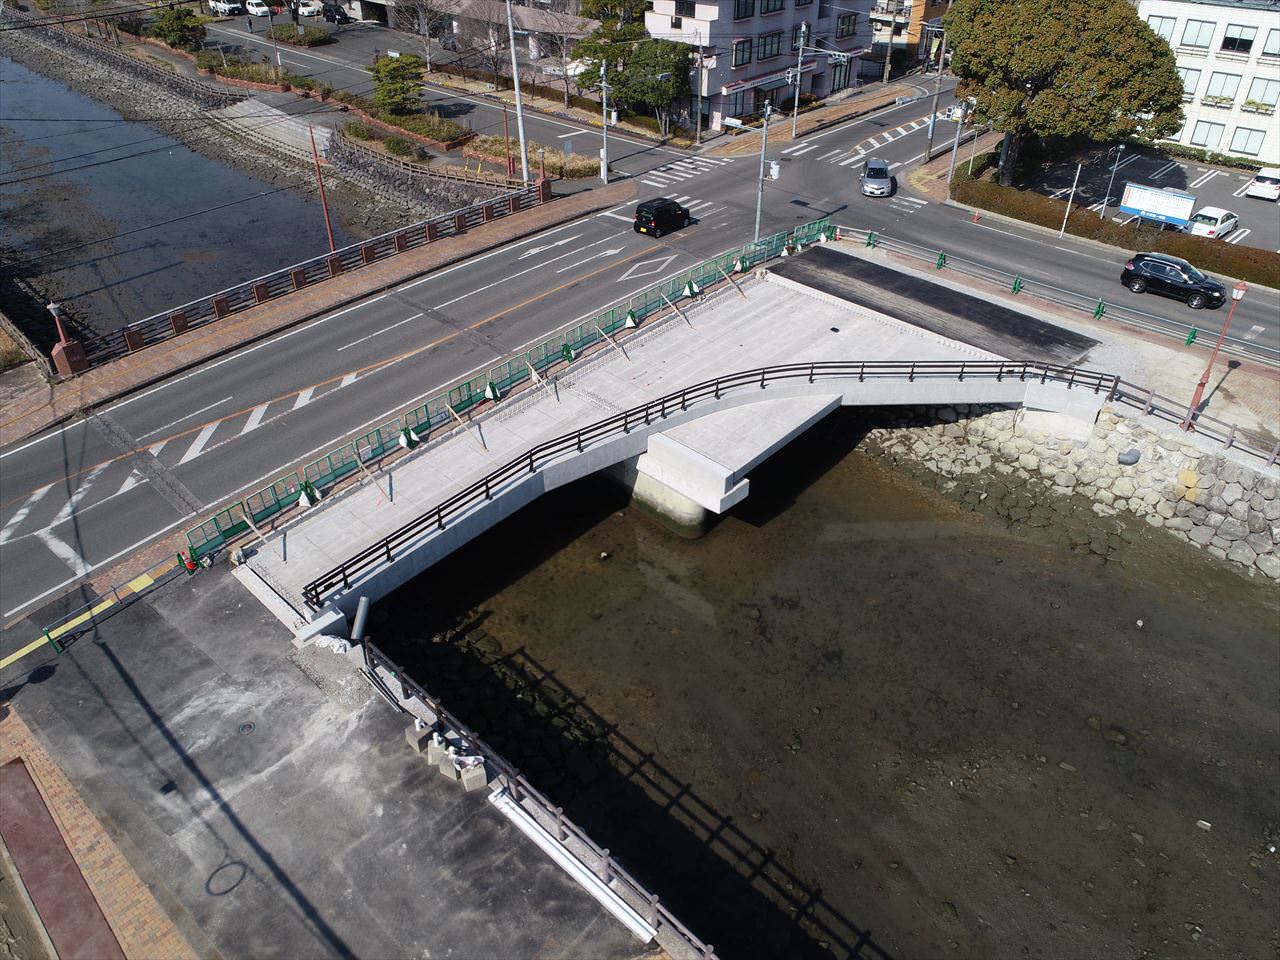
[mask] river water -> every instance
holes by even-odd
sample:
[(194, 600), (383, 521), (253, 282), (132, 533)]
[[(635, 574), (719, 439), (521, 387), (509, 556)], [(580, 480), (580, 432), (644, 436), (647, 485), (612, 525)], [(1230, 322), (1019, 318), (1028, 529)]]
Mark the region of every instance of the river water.
[[(121, 114), (5, 58), (0, 58), (0, 253), (21, 276), (38, 277), (41, 288), (67, 303), (96, 330), (103, 333), (211, 292), (325, 252), (328, 248), (321, 207), (308, 176), (268, 169), (255, 177), (201, 155), (144, 123), (124, 122)], [(335, 242), (341, 246), (355, 239), (335, 221)], [(298, 181), (307, 195), (288, 187)]]
[(869, 422), (849, 413), (833, 416), (752, 475), (750, 496), (697, 541), (680, 540), (627, 506), (624, 496), (601, 480), (550, 494), (375, 608), (373, 639), (521, 768), (725, 957), (847, 957), (863, 933), (889, 957), (1170, 957), (1208, 949), (1222, 956), (1270, 956), (1275, 949), (1280, 796), (1276, 751), (1279, 617), (1275, 587), (1251, 582), (1155, 530), (1124, 529), (1108, 559), (1069, 549), (1053, 531), (1011, 527), (886, 471), (856, 448)]

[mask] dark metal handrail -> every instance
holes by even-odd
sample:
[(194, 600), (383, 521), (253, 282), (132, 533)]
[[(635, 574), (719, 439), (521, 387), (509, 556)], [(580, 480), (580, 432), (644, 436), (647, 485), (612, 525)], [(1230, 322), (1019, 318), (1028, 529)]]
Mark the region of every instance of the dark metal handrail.
[(496, 489), (515, 478), (536, 472), (538, 464), (567, 453), (580, 452), (586, 444), (623, 433), (686, 408), (688, 404), (748, 387), (762, 389), (769, 384), (805, 379), (811, 384), (817, 379), (886, 378), (916, 380), (983, 378), (999, 381), (1012, 377), (1066, 383), (1069, 388), (1079, 388), (1116, 395), (1122, 381), (1116, 375), (1036, 362), (980, 361), (903, 361), (831, 361), (785, 364), (738, 372), (687, 387), (604, 419), (531, 448), (311, 581), (302, 590), (304, 601), (313, 608), (321, 606), (323, 596), (339, 586), (348, 589), (353, 576), (378, 565), (393, 562), (396, 549), (433, 527), (443, 530), (447, 522), (481, 500), (491, 500)]
[(563, 845), (572, 837), (600, 861), (592, 871), (608, 884), (616, 880), (630, 888), (631, 898), (623, 898), (633, 909), (637, 909), (632, 900), (643, 902), (645, 919), (656, 930), (664, 924), (670, 928), (705, 960), (715, 960), (714, 947), (701, 941), (653, 894), (620, 865), (607, 849), (599, 847), (586, 832), (563, 814), (563, 810), (538, 791), (516, 767), (463, 723), (393, 661), (369, 641), (364, 640), (363, 651), (367, 669), (378, 681), (377, 670), (383, 667), (399, 687), (400, 700), (406, 702), (416, 698), (436, 716), (437, 724), (454, 732), (462, 742), (464, 754), (482, 756), (488, 766), (494, 769), (517, 804), (527, 799), (540, 810), (547, 819), (555, 823), (557, 842)]

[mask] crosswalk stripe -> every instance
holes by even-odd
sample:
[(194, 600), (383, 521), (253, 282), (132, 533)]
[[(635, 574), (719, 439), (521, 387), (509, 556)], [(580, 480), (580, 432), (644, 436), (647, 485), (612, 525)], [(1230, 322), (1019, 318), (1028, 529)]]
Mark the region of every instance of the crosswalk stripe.
[(682, 195), (674, 198), (677, 203), (683, 204), (688, 200), (692, 199), (692, 195)]
[(222, 421), (207, 425), (203, 428), (176, 465), (180, 466), (198, 457), (209, 440)]
[[(254, 408), (242, 430), (240, 435), (246, 434), (257, 428), (261, 423), (269, 404), (262, 404)], [(345, 378), (343, 384), (345, 386)]]
[(666, 184), (647, 179), (642, 179), (640, 182), (650, 186), (657, 187), (664, 187)]
[(1236, 244), (1246, 237), (1251, 231), (1250, 229), (1246, 228), (1241, 229), (1239, 227), (1228, 240), (1229, 243)]
[(840, 162), (838, 165), (844, 167), (862, 158), (863, 154), (856, 154)]
[(71, 517), (79, 503), (84, 499), (98, 476), (108, 468), (111, 464), (103, 464), (89, 472), (83, 479), (80, 484), (72, 493), (66, 502), (47, 526), (52, 527)]
[(714, 201), (701, 201), (690, 205), (689, 208), (691, 211), (695, 211), (705, 207), (713, 205)]
[(907, 196), (900, 196), (895, 199), (897, 199), (919, 206), (928, 205), (929, 201)]
[(867, 141), (867, 146), (871, 148), (875, 148), (881, 146), (877, 138), (872, 138)]
[(821, 161), (827, 160), (835, 157), (843, 153), (843, 149), (835, 149), (837, 150), (830, 151), (817, 159)]
[(8, 542), (11, 537), (12, 531), (16, 529), (29, 514), (36, 504), (46, 495), (53, 485), (49, 484), (33, 492), (0, 531), (0, 544)]
[(905, 136), (908, 131), (902, 126), (897, 127), (895, 132), (899, 134), (899, 136)]

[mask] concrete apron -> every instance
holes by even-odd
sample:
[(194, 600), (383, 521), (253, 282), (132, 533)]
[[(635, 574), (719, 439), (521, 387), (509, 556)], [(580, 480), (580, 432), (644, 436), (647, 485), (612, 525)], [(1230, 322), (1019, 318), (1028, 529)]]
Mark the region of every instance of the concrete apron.
[(302, 605), (292, 606), (257, 573), (242, 566), (236, 573), (242, 584), (293, 631), (299, 645), (321, 633), (345, 635), (345, 623), (362, 595), (376, 602), (545, 493), (605, 469), (629, 485), (637, 499), (681, 528), (697, 527), (706, 521), (706, 512), (721, 513), (747, 496), (749, 482), (741, 476), (840, 405), (886, 406), (905, 405), (1000, 404), (1025, 407), (1027, 416), (1052, 415), (1055, 431), (1068, 427), (1087, 436), (1105, 400), (1106, 393), (1013, 376), (998, 382), (986, 379), (915, 381), (850, 379), (844, 390), (840, 380), (774, 383), (761, 390), (742, 390), (691, 403), (687, 410), (672, 409), (666, 418), (638, 424), (628, 433), (604, 440), (513, 479), (439, 530), (433, 526), (394, 552), (392, 561), (353, 577), (349, 586), (301, 625)]

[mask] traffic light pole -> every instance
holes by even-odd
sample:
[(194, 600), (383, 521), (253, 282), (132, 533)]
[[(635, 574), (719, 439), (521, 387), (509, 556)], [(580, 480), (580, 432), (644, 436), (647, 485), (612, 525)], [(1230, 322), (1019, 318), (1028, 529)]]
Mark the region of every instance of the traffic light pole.
[(933, 145), (943, 69), (945, 62), (947, 37), (944, 31), (935, 81), (935, 88), (932, 100), (931, 111), (928, 129), (928, 138), (924, 160), (926, 164), (931, 158), (931, 150)]

